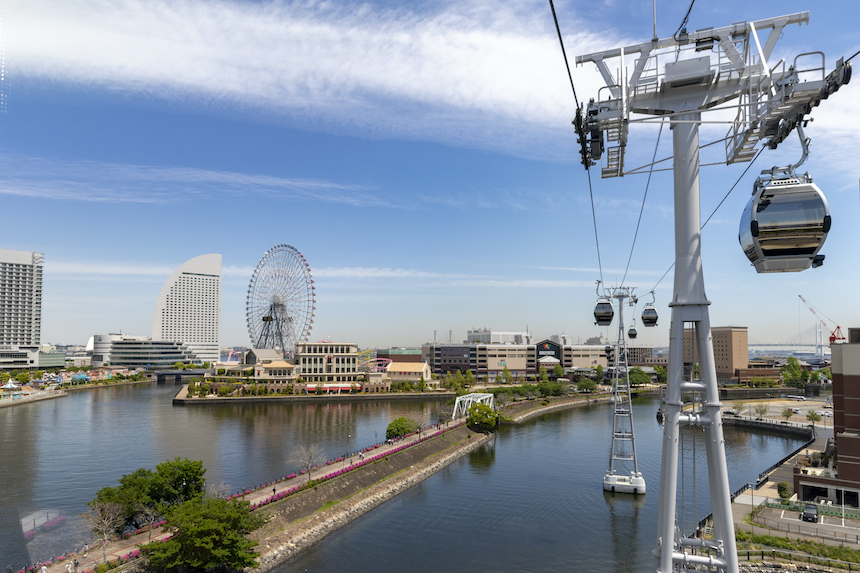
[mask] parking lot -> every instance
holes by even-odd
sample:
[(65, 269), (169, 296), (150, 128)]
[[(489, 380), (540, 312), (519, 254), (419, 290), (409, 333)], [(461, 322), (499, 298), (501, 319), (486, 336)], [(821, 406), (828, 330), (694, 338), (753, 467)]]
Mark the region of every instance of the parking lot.
[[(828, 403), (823, 396), (804, 400), (780, 399), (724, 401), (722, 411), (725, 415), (734, 415), (757, 418), (762, 417), (774, 420), (787, 420), (782, 414), (784, 409), (788, 408), (795, 409), (788, 421), (801, 423), (808, 422), (807, 414), (810, 410), (816, 412), (821, 416), (821, 420), (816, 424), (832, 428), (833, 414), (832, 404)], [(756, 410), (756, 406), (766, 406), (766, 413), (760, 415)]]
[[(857, 520), (847, 519), (826, 515), (819, 515), (818, 523), (803, 522), (800, 517), (800, 512), (767, 507), (754, 519), (755, 523), (774, 530), (831, 539), (854, 545), (860, 545), (860, 524)], [(838, 506), (833, 506), (834, 511), (839, 512)], [(735, 503), (741, 503), (737, 499)]]

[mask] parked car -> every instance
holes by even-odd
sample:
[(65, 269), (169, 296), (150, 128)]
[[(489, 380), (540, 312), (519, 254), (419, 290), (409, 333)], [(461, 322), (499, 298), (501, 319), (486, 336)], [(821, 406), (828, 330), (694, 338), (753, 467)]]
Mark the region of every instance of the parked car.
[(814, 504), (808, 503), (810, 504), (805, 504), (804, 509), (800, 517), (803, 521), (807, 521), (817, 523), (818, 521), (818, 513), (817, 506)]
[(723, 414), (732, 416), (736, 416), (737, 414), (738, 413), (734, 410), (729, 409), (724, 411)]
[(822, 411), (818, 413), (820, 414), (819, 415), (826, 418), (833, 418), (833, 412), (831, 411)]
[(833, 404), (831, 403), (826, 403), (822, 406), (826, 409), (831, 409), (833, 408)]

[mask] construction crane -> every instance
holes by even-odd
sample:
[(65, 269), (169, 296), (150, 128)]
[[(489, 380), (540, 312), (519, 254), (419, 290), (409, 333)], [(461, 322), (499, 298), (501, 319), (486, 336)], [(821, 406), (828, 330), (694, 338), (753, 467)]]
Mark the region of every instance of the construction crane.
[[(844, 342), (846, 339), (842, 333), (840, 325), (836, 325), (835, 329), (831, 330), (828, 324), (819, 314), (814, 308), (802, 295), (798, 295), (800, 299), (809, 309), (825, 330), (830, 330), (830, 335), (829, 339), (831, 346), (839, 341)], [(828, 318), (832, 324), (836, 323)], [(818, 340), (816, 340), (816, 345), (818, 345)]]

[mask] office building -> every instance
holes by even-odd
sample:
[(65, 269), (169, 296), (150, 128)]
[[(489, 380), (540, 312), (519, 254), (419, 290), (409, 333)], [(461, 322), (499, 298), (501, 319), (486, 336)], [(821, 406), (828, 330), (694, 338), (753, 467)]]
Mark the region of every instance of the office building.
[(159, 341), (170, 341), (186, 345), (199, 361), (213, 364), (220, 359), (220, 338), (221, 280), (222, 258), (221, 254), (208, 254), (196, 257), (184, 263), (173, 272), (164, 284), (158, 296), (153, 317), (152, 339)]
[[(711, 327), (714, 356), (717, 378), (726, 380), (738, 377), (738, 369), (748, 369), (748, 334), (747, 327), (729, 326), (725, 327)], [(694, 354), (693, 341), (693, 331), (685, 328), (684, 337), (684, 364), (690, 364), (699, 361), (693, 359)], [(698, 348), (695, 353), (698, 355)]]
[(4, 249), (0, 249), (0, 345), (39, 345), (40, 341), (42, 291), (43, 253)]

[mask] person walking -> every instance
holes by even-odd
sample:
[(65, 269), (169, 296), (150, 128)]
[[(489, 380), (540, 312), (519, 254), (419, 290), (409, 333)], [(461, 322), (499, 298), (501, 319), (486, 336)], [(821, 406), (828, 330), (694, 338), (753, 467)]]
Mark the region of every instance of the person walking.
[(276, 495), (276, 487), (273, 487), (273, 497), (277, 496)]
[(41, 566), (40, 572), (43, 573), (47, 573), (47, 568), (44, 563)]

